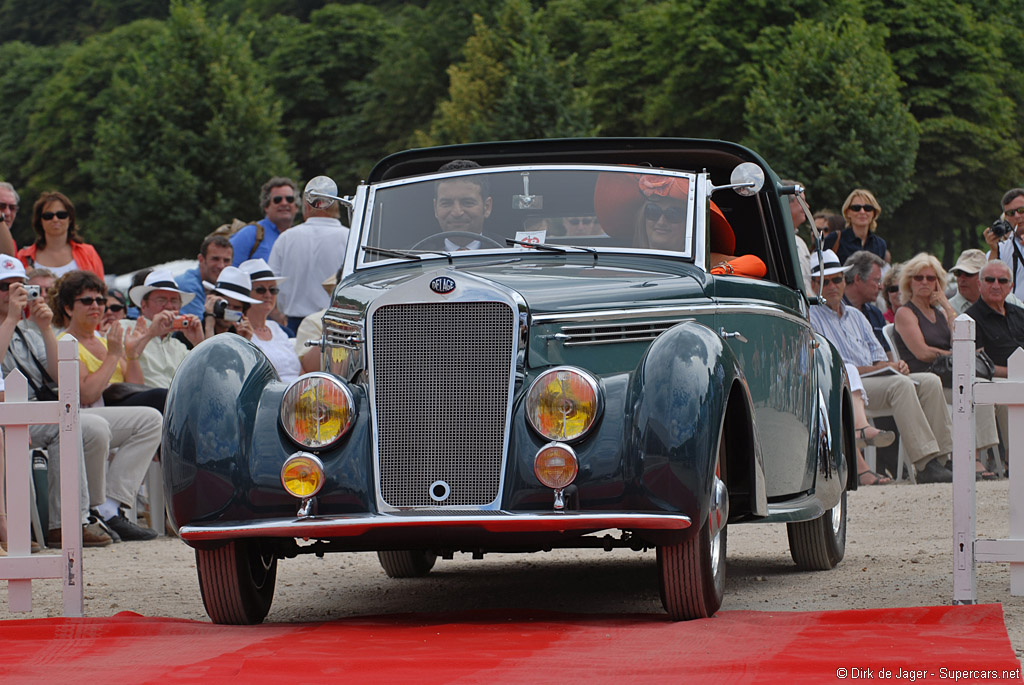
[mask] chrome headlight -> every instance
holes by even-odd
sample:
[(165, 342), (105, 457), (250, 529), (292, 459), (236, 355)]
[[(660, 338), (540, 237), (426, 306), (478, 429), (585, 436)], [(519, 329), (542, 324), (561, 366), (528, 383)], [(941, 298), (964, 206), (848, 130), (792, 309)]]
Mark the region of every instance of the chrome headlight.
[(556, 367), (541, 374), (532, 384), (526, 396), (526, 414), (531, 427), (548, 440), (569, 442), (580, 439), (590, 431), (598, 418), (602, 407), (601, 396), (597, 379), (586, 371), (575, 367)]
[(348, 432), (355, 420), (355, 403), (352, 393), (345, 383), (332, 376), (322, 373), (313, 373), (301, 377), (292, 383), (285, 392), (282, 401), (280, 415), (281, 424), (288, 436), (299, 445), (311, 449), (321, 449), (329, 447)]

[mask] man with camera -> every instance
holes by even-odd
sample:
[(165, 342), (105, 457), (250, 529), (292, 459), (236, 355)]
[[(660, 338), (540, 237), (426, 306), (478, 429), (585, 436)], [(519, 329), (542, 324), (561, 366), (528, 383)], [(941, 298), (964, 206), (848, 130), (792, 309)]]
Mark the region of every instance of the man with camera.
[(261, 301), (251, 297), (252, 284), (250, 276), (239, 268), (231, 266), (223, 269), (217, 282), (211, 293), (206, 298), (203, 322), (205, 337), (223, 333), (235, 333), (251, 340), (253, 333), (253, 329), (246, 315), (250, 306)]
[[(180, 289), (168, 270), (155, 270), (147, 275), (143, 284), (129, 289), (129, 299), (140, 308), (140, 318), (145, 319), (146, 331), (138, 349), (139, 359), (146, 385), (157, 388), (167, 388), (177, 368), (189, 350), (186, 344), (173, 335), (178, 330), (192, 346), (204, 341), (205, 337), (201, 321), (197, 316), (180, 314), (180, 309), (194, 298), (195, 294)], [(136, 321), (125, 319), (119, 322), (129, 332), (137, 325)]]
[(1019, 298), (1024, 299), (1024, 188), (1015, 188), (1006, 192), (1002, 199), (1003, 217), (984, 230), (984, 237), (990, 248), (988, 255), (989, 260), (999, 259), (1009, 267), (1014, 275), (1014, 294)]

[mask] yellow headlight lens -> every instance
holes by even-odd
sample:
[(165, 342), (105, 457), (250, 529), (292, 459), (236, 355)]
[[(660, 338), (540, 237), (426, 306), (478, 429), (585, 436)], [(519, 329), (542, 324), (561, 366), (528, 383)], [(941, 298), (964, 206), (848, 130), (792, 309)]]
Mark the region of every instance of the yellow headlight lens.
[(542, 448), (535, 458), (534, 470), (536, 475), (542, 484), (553, 489), (564, 488), (573, 482), (578, 472), (578, 463), (575, 454), (567, 445), (549, 444)]
[(306, 498), (315, 495), (321, 488), (324, 482), (323, 466), (319, 459), (313, 455), (301, 453), (289, 458), (282, 467), (281, 474), (281, 481), (287, 491), (298, 498)]
[(526, 397), (526, 413), (530, 425), (545, 438), (555, 441), (570, 441), (583, 437), (595, 423), (600, 410), (598, 385), (596, 379), (580, 369), (568, 367), (558, 367), (542, 373), (532, 384)]
[(355, 404), (351, 392), (343, 382), (327, 374), (311, 374), (298, 379), (288, 388), (283, 397), (281, 408), (281, 424), (291, 439), (302, 446), (311, 449), (325, 448), (339, 439), (351, 428), (355, 418)]

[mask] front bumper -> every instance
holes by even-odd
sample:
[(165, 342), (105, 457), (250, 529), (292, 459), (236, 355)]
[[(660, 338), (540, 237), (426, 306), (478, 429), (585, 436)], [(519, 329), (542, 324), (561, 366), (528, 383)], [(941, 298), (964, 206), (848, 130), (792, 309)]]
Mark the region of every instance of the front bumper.
[(341, 516), (317, 516), (289, 519), (271, 519), (254, 522), (219, 522), (208, 526), (186, 525), (179, 530), (180, 538), (190, 543), (247, 538), (283, 538), (350, 539), (376, 532), (425, 532), (432, 530), (457, 534), (460, 530), (490, 534), (559, 534), (576, 532), (580, 534), (609, 529), (640, 531), (683, 531), (691, 526), (691, 517), (678, 514), (601, 513), (548, 512), (524, 514), (499, 511), (482, 513), (474, 512), (459, 515), (411, 513)]

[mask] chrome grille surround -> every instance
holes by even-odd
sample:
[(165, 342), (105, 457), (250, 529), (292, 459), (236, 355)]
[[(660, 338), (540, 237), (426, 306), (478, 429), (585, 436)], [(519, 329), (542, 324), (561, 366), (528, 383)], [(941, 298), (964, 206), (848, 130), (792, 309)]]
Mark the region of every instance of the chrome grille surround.
[[(514, 374), (519, 342), (518, 324), (525, 306), (516, 295), (490, 282), (465, 273), (446, 270), (429, 273), (400, 286), (378, 299), (368, 313), (367, 328), (378, 508), (383, 512), (425, 508), (447, 511), (456, 509), (499, 509), (508, 439)], [(452, 293), (441, 295), (429, 291), (428, 282), (440, 274), (456, 279), (457, 287)]]

